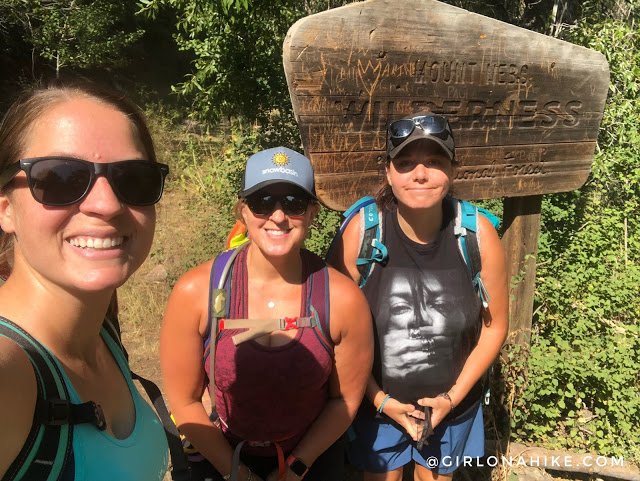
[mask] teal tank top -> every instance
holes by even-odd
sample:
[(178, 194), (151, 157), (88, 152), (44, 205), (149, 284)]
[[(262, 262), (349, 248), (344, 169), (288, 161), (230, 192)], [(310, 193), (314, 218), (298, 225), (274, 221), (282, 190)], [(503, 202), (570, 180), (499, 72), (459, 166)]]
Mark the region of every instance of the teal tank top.
[[(134, 402), (136, 419), (133, 431), (126, 439), (116, 439), (105, 431), (99, 431), (93, 424), (80, 424), (74, 426), (73, 450), (75, 461), (75, 481), (162, 481), (168, 467), (168, 446), (163, 427), (155, 412), (140, 395), (132, 380), (127, 362), (119, 347), (102, 327), (101, 335), (117, 362), (119, 367), (125, 378)], [(77, 403), (83, 402), (56, 359), (69, 392), (71, 402)]]

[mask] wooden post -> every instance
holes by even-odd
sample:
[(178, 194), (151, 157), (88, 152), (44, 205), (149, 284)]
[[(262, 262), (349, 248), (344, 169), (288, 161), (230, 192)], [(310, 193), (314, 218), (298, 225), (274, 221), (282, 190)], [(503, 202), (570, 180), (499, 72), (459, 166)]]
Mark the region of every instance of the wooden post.
[(502, 240), (507, 259), (509, 286), (509, 337), (507, 342), (520, 345), (524, 349), (528, 349), (530, 341), (535, 282), (537, 248), (537, 244), (540, 227), (540, 219), (542, 195), (508, 198), (504, 200), (504, 215), (503, 224), (505, 228)]

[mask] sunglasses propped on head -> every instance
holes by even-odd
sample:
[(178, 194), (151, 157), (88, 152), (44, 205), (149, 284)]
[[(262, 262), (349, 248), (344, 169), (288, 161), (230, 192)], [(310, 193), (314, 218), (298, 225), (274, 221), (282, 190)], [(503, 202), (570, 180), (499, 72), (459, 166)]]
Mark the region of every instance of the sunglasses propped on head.
[(448, 123), (444, 116), (436, 115), (430, 116), (417, 116), (410, 119), (402, 119), (391, 122), (388, 128), (390, 138), (395, 146), (399, 145), (410, 136), (416, 127), (420, 128), (427, 134), (436, 136), (447, 131)]
[(388, 124), (387, 131), (387, 155), (392, 160), (403, 148), (414, 140), (423, 139), (429, 139), (434, 141), (440, 145), (446, 152), (450, 159), (453, 159), (455, 146), (451, 128), (447, 119), (445, 116), (428, 112), (422, 112), (413, 116), (393, 121)]
[(53, 156), (24, 159), (8, 166), (0, 176), (0, 188), (4, 188), (22, 169), (27, 175), (27, 181), (33, 198), (41, 204), (49, 206), (65, 206), (80, 202), (90, 191), (98, 175), (105, 175), (116, 197), (123, 203), (134, 206), (146, 206), (156, 204), (163, 194), (164, 181), (169, 172), (169, 166), (160, 163), (141, 160), (129, 160), (107, 163), (97, 163), (74, 158)]

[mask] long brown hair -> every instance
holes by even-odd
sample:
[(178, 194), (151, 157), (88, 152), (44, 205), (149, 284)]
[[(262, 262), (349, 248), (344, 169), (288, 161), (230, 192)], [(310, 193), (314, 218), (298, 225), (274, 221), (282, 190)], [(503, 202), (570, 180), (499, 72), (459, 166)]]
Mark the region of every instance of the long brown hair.
[[(84, 81), (66, 81), (62, 83), (58, 82), (25, 91), (15, 100), (6, 113), (0, 124), (0, 173), (11, 164), (19, 161), (21, 156), (26, 149), (34, 125), (51, 108), (64, 102), (79, 98), (87, 98), (114, 108), (128, 117), (143, 147), (149, 161), (157, 161), (154, 145), (144, 114), (138, 106), (120, 93), (100, 85)], [(0, 270), (9, 270), (13, 257), (13, 236), (0, 231)], [(11, 190), (12, 182), (3, 188), (3, 193)]]

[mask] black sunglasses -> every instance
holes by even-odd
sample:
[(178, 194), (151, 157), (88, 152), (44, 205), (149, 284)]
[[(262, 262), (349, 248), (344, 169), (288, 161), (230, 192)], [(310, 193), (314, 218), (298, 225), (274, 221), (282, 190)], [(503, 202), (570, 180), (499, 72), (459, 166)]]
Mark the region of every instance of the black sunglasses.
[(389, 136), (394, 146), (400, 145), (405, 140), (409, 137), (416, 127), (420, 128), (428, 134), (435, 135), (447, 132), (448, 128), (447, 119), (443, 116), (437, 114), (432, 116), (418, 116), (411, 119), (402, 119), (391, 122), (388, 127)]
[(247, 197), (246, 202), (249, 208), (254, 215), (261, 216), (268, 216), (274, 212), (277, 203), (279, 203), (284, 214), (290, 216), (301, 216), (305, 214), (310, 200), (308, 196), (300, 195), (280, 195), (280, 196), (264, 194), (255, 194)]
[(105, 175), (117, 198), (123, 203), (134, 206), (146, 206), (156, 204), (163, 194), (164, 181), (169, 172), (168, 165), (155, 162), (140, 160), (129, 160), (107, 163), (97, 163), (73, 158), (52, 156), (23, 159), (9, 166), (0, 176), (0, 189), (7, 185), (22, 169), (27, 175), (27, 181), (33, 198), (40, 203), (49, 206), (65, 206), (80, 202), (90, 191), (98, 175)]

